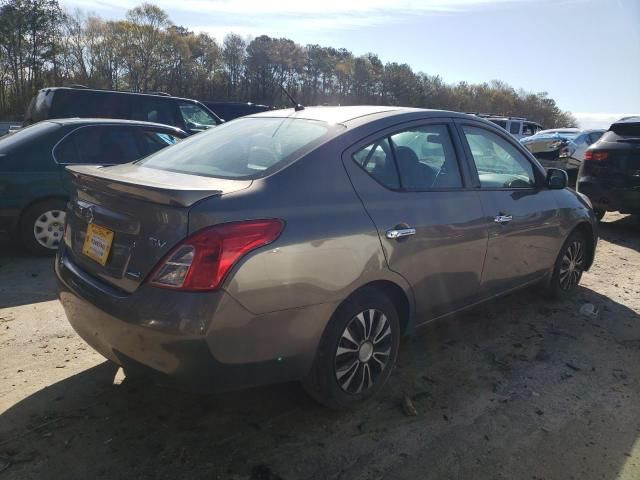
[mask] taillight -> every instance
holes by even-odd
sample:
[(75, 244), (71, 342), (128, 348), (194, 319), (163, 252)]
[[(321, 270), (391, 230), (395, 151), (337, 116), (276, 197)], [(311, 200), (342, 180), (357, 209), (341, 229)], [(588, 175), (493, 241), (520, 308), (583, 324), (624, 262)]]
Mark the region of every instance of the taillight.
[(608, 152), (604, 151), (591, 150), (587, 150), (584, 155), (584, 160), (587, 161), (599, 161), (606, 160), (608, 157)]
[(221, 284), (229, 271), (238, 260), (250, 251), (276, 241), (285, 224), (279, 219), (263, 219), (228, 223), (213, 226), (197, 231), (171, 250), (158, 264), (150, 277), (150, 284), (159, 287), (192, 291), (205, 291), (217, 289)]

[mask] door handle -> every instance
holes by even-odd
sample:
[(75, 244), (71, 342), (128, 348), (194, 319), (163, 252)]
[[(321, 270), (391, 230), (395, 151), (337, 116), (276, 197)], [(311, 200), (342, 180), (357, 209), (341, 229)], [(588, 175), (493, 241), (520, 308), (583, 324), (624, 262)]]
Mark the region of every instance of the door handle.
[(509, 222), (513, 220), (513, 219), (512, 215), (505, 215), (502, 214), (495, 216), (494, 221), (495, 223), (504, 224)]
[(399, 239), (403, 237), (414, 235), (416, 234), (416, 228), (402, 228), (400, 229), (391, 229), (386, 231), (386, 238), (391, 239)]

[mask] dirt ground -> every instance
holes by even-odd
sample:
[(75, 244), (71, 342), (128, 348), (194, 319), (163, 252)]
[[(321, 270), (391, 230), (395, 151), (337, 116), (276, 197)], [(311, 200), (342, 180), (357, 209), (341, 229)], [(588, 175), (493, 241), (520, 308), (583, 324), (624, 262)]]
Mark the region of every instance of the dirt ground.
[[(640, 223), (631, 217), (609, 214), (602, 224), (596, 262), (572, 300), (550, 304), (533, 287), (448, 320), (432, 323), (422, 334), (403, 342), (398, 366), (383, 393), (354, 412), (329, 412), (310, 401), (295, 383), (245, 391), (203, 396), (123, 380), (113, 367), (76, 337), (55, 297), (51, 259), (30, 259), (5, 243), (0, 245), (0, 479), (333, 479), (640, 479)], [(410, 397), (418, 416), (406, 416), (401, 405), (404, 394)], [(586, 316), (579, 311), (586, 302), (594, 305), (598, 315)]]

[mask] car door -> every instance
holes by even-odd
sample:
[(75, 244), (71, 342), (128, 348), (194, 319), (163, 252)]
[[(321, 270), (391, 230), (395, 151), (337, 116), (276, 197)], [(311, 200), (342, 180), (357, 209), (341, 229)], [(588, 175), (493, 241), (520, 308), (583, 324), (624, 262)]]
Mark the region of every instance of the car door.
[(477, 191), (469, 186), (469, 172), (459, 163), (460, 145), (454, 141), (451, 132), (453, 124), (446, 120), (413, 123), (387, 130), (358, 143), (344, 153), (343, 161), (354, 187), (376, 227), (390, 269), (402, 275), (412, 286), (415, 296), (417, 324), (447, 313), (473, 302), (478, 294), (487, 241), (487, 235)]
[(3, 138), (0, 144), (0, 224), (3, 220), (6, 225), (0, 225), (0, 230), (15, 226), (24, 208), (35, 202), (45, 198), (58, 197), (64, 194), (57, 167), (51, 155), (51, 150), (60, 135), (60, 126), (50, 122), (41, 122)]
[(480, 295), (483, 299), (498, 294), (539, 279), (551, 269), (558, 252), (557, 238), (560, 238), (559, 212), (553, 191), (546, 189), (544, 173), (532, 160), (520, 144), (496, 129), (474, 121), (457, 121), (458, 128), (469, 162), (469, 166), (476, 176), (478, 195), (484, 214), (484, 221), (489, 233), (486, 259), (482, 276)]

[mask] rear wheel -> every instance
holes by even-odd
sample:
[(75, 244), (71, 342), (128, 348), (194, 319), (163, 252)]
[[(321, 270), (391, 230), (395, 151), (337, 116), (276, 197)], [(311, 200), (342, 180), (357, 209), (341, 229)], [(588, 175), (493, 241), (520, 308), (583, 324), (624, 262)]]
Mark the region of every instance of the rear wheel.
[(317, 402), (334, 409), (347, 408), (372, 396), (385, 385), (395, 363), (399, 346), (400, 332), (398, 314), (393, 302), (383, 293), (375, 289), (367, 288), (358, 292), (342, 304), (334, 314), (323, 335), (311, 372), (303, 381), (304, 388)]
[(50, 255), (54, 254), (63, 238), (64, 227), (66, 211), (66, 201), (58, 199), (53, 199), (37, 203), (29, 207), (22, 216), (20, 227), (20, 236), (23, 247), (31, 253), (37, 255)]
[(549, 292), (552, 297), (559, 299), (572, 293), (580, 282), (587, 261), (588, 247), (585, 236), (580, 232), (573, 232), (567, 239), (564, 244), (556, 261), (549, 288)]

